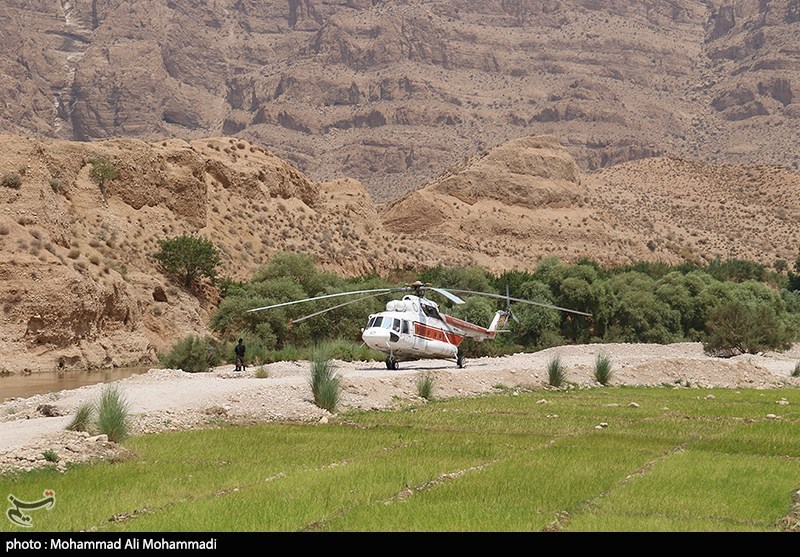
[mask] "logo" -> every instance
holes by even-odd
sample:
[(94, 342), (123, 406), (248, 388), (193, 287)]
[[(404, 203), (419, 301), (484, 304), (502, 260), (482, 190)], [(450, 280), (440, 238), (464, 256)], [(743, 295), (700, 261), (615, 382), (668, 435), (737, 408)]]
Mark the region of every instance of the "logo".
[(51, 510), (55, 505), (55, 492), (49, 489), (44, 491), (44, 498), (37, 501), (31, 502), (22, 501), (11, 494), (7, 497), (13, 506), (7, 510), (7, 517), (13, 524), (23, 527), (32, 527), (32, 518), (23, 511), (30, 511), (42, 509)]

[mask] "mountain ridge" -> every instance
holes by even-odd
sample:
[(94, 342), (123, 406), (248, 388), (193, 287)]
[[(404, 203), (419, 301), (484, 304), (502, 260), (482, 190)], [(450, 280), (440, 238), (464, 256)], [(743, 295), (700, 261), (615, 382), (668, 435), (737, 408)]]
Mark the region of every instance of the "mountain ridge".
[(126, 136), (152, 141), (173, 137), (188, 140), (233, 135), (273, 151), (318, 182), (347, 176), (361, 182), (375, 202), (388, 202), (421, 187), (461, 160), (517, 138), (538, 135), (558, 136), (584, 172), (658, 155), (706, 162), (783, 165), (796, 171), (800, 163), (797, 92), (800, 67), (800, 3), (796, 0), (684, 0), (625, 3), (602, 0), (511, 0), (489, 1), (344, 0), (340, 2), (256, 0), (217, 0), (212, 4), (178, 0), (92, 0), (46, 1), (8, 0), (0, 9), (5, 28), (0, 38), (0, 130), (46, 138), (86, 141)]

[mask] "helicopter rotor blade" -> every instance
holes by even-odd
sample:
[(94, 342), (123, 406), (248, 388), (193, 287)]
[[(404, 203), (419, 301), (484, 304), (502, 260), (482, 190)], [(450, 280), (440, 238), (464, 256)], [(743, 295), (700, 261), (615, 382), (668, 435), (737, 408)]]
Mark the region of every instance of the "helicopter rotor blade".
[(592, 314), (585, 312), (557, 306), (550, 304), (541, 303), (523, 299), (513, 298), (502, 295), (482, 292), (454, 289), (451, 291), (466, 294), (480, 295), (500, 299), (518, 302), (547, 308), (551, 309), (555, 309), (566, 312), (591, 317)]
[(381, 292), (381, 293), (365, 296), (336, 305), (314, 313), (295, 319), (290, 322), (297, 323), (305, 320), (309, 318), (317, 316), (327, 312), (333, 310), (367, 299), (373, 298), (381, 296), (385, 294), (385, 292)]
[(338, 293), (313, 297), (299, 300), (275, 304), (247, 310), (249, 312), (253, 312), (280, 307), (292, 305), (304, 302), (349, 295), (378, 292), (383, 293), (403, 290), (400, 288), (382, 288), (380, 289), (373, 289)]
[(448, 291), (444, 289), (435, 287), (427, 287), (428, 289), (438, 293), (456, 304), (462, 304), (466, 303), (462, 299)]

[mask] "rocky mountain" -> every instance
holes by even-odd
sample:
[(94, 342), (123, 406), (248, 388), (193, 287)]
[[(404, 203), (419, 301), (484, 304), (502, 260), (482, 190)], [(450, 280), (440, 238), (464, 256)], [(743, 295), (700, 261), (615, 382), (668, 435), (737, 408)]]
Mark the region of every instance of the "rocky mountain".
[[(162, 240), (193, 233), (212, 240), (222, 254), (219, 276), (246, 281), (279, 250), (314, 254), (320, 267), (348, 276), (368, 274), (403, 276), (413, 269), (436, 265), (481, 265), (493, 271), (534, 269), (541, 258), (551, 254), (571, 263), (585, 256), (611, 266), (642, 260), (674, 262), (736, 257), (773, 265), (779, 259), (791, 262), (797, 257), (797, 227), (800, 220), (800, 176), (777, 165), (720, 165), (664, 157), (630, 162), (590, 173), (582, 171), (567, 147), (551, 135), (518, 138), (458, 163), (424, 186), (388, 204), (374, 203), (363, 184), (350, 178), (316, 182), (276, 154), (244, 139), (220, 136), (189, 141), (176, 139), (147, 142), (133, 138), (79, 143), (0, 134), (0, 369), (13, 372), (154, 363), (158, 354), (188, 334), (204, 335), (220, 295), (214, 286), (188, 290), (161, 270), (154, 257)], [(115, 171), (99, 175), (93, 171), (101, 163)]]
[(387, 203), (432, 181), (459, 162), (514, 139), (543, 134), (557, 136), (583, 172), (649, 157), (678, 157), (686, 161), (780, 165), (796, 171), (799, 163), (800, 0), (647, 0), (623, 3), (613, 0), (333, 0), (210, 0), (6, 0), (0, 9), (0, 130), (37, 137), (80, 141), (127, 137), (153, 142), (172, 137), (190, 141), (223, 136), (238, 137), (278, 154), (316, 182), (347, 177), (360, 181), (374, 202)]

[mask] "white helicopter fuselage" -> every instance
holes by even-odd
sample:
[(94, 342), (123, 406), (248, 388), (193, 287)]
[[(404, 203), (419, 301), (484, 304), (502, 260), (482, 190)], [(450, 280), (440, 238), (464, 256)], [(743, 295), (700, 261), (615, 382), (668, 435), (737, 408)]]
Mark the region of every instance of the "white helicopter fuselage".
[[(362, 340), (371, 348), (387, 354), (386, 365), (388, 369), (399, 369), (399, 361), (430, 358), (455, 359), (458, 368), (464, 368), (464, 358), (459, 346), (466, 337), (481, 341), (495, 338), (498, 332), (503, 332), (509, 317), (519, 320), (511, 311), (510, 301), (541, 306), (591, 317), (589, 313), (538, 302), (510, 297), (506, 288), (506, 297), (494, 293), (465, 290), (450, 290), (415, 281), (404, 286), (337, 292), (249, 309), (248, 312), (255, 312), (312, 301), (359, 294), (366, 295), (359, 299), (338, 304), (292, 320), (296, 323), (368, 298), (380, 296), (392, 291), (414, 291), (401, 299), (388, 302), (385, 311), (370, 315), (366, 327), (362, 329)], [(497, 310), (491, 323), (487, 328), (440, 312), (436, 303), (423, 296), (429, 290), (439, 294), (456, 304), (466, 303), (456, 293), (475, 295), (506, 300), (507, 310)]]
[(488, 329), (440, 313), (436, 303), (418, 296), (406, 295), (403, 299), (388, 302), (385, 311), (370, 315), (368, 322), (362, 333), (362, 339), (367, 346), (387, 354), (395, 361), (412, 360), (427, 358), (441, 358), (461, 360), (458, 348), (464, 338), (468, 336), (482, 340), (486, 338), (493, 338), (502, 312), (498, 312), (493, 322)]

